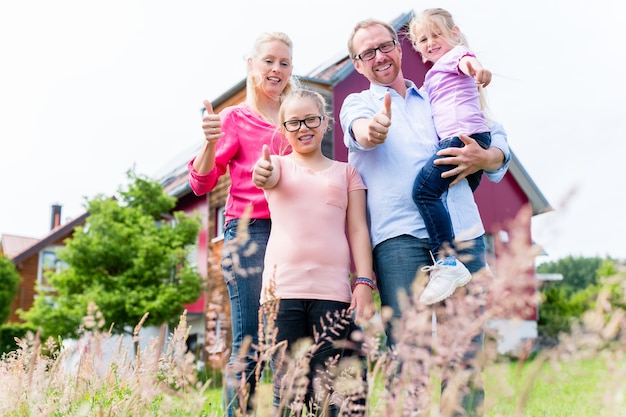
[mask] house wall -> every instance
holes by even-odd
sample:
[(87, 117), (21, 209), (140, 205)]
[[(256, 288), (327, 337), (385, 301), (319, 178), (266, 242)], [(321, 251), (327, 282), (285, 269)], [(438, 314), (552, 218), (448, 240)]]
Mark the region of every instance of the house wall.
[[(217, 299), (222, 299), (224, 332), (222, 335), (227, 346), (231, 344), (230, 319), (230, 305), (227, 301), (229, 297), (227, 289), (221, 270), (221, 252), (223, 243), (222, 230), (218, 230), (218, 210), (225, 205), (230, 184), (230, 178), (227, 171), (219, 180), (215, 188), (208, 194), (204, 196), (196, 196), (192, 191), (179, 198), (175, 210), (181, 210), (192, 215), (196, 213), (200, 214), (202, 223), (198, 238), (198, 271), (202, 277), (206, 279), (206, 286), (200, 298), (195, 302), (185, 306), (189, 313), (202, 314), (207, 313), (207, 304)], [(236, 105), (244, 100), (246, 95), (245, 88), (231, 92), (231, 95), (218, 105), (214, 107), (214, 112), (218, 113), (226, 107)], [(210, 334), (205, 330), (199, 333), (206, 338)], [(205, 339), (204, 346), (209, 345)], [(205, 324), (211, 321), (203, 320)]]
[(510, 172), (507, 172), (502, 180), (498, 184), (487, 180), (482, 181), (479, 188), (476, 191), (475, 196), (486, 230), (493, 233), (501, 228), (505, 227), (506, 223), (517, 216), (519, 212), (529, 201), (527, 197)]
[(11, 305), (11, 312), (7, 322), (10, 323), (19, 323), (23, 322), (16, 313), (18, 309), (25, 311), (29, 310), (32, 306), (36, 294), (35, 290), (38, 272), (38, 252), (16, 265), (18, 272), (22, 279), (21, 283), (19, 285), (18, 292)]
[(40, 267), (39, 260), (40, 254), (46, 250), (60, 246), (64, 246), (64, 240), (71, 236), (74, 231), (73, 226), (66, 231), (63, 231), (56, 234), (51, 238), (43, 243), (35, 250), (31, 254), (26, 256), (15, 265), (22, 280), (19, 286), (17, 294), (11, 305), (11, 312), (7, 322), (12, 323), (19, 323), (23, 322), (17, 314), (17, 310), (20, 309), (27, 312), (33, 305), (36, 294), (37, 281)]

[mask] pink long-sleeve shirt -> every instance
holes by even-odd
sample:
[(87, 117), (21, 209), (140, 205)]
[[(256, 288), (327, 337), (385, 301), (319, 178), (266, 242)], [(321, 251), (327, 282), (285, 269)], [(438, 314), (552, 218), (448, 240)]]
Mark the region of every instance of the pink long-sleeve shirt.
[(245, 102), (238, 105), (225, 108), (220, 113), (222, 125), (222, 130), (225, 134), (216, 144), (215, 166), (213, 170), (206, 174), (199, 174), (193, 167), (194, 158), (188, 163), (189, 181), (192, 189), (196, 195), (203, 195), (213, 190), (219, 179), (228, 169), (231, 179), (225, 210), (225, 221), (242, 217), (247, 206), (252, 206), (251, 218), (264, 219), (270, 218), (270, 213), (263, 191), (255, 186), (252, 181), (252, 170), (255, 163), (262, 155), (262, 145), (267, 144), (270, 148), (270, 152), (274, 154), (285, 154), (287, 150), (287, 141), (275, 126), (266, 121), (255, 112)]

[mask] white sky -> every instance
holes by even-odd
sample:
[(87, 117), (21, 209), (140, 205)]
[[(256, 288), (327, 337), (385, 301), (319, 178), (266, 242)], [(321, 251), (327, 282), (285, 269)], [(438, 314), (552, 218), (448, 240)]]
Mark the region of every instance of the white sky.
[[(464, 1), (343, 0), (261, 2), (256, 0), (218, 2), (211, 0), (111, 0), (103, 3), (87, 0), (0, 1), (0, 233), (43, 238), (49, 231), (51, 204), (61, 203), (65, 220), (83, 214), (85, 199), (100, 193), (114, 195), (119, 187), (127, 184), (125, 172), (135, 166), (138, 173), (154, 177), (178, 155), (186, 153), (201, 142), (200, 111), (203, 99), (214, 100), (245, 76), (244, 59), (259, 32), (281, 30), (293, 39), (295, 74), (302, 75), (346, 50), (346, 40), (356, 21), (373, 16), (389, 21), (415, 8), (442, 7), (450, 10), (484, 65), (495, 74), (488, 91), (490, 107), (507, 131), (512, 149), (556, 211), (533, 219), (533, 237), (554, 259), (570, 255), (626, 258), (623, 187), (618, 186), (626, 176), (626, 164), (620, 160), (626, 148), (626, 135), (617, 122), (626, 120), (626, 83), (623, 46), (626, 33), (620, 2), (612, 0), (584, 2), (533, 0), (516, 3), (496, 0)], [(605, 148), (617, 158), (603, 157)]]

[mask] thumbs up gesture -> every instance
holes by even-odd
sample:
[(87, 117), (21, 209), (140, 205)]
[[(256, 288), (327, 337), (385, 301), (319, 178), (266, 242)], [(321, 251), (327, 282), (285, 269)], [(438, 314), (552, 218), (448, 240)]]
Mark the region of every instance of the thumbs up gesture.
[(202, 120), (202, 128), (206, 139), (209, 143), (213, 143), (218, 141), (224, 134), (221, 129), (221, 120), (218, 114), (214, 113), (212, 106), (210, 102), (204, 99), (203, 103), (205, 107), (206, 112)]
[(263, 145), (262, 156), (258, 159), (253, 168), (252, 177), (253, 183), (259, 188), (271, 188), (275, 182), (272, 178), (276, 176), (276, 173), (272, 164), (272, 160), (270, 154), (268, 145)]
[(369, 127), (369, 142), (374, 145), (379, 145), (385, 142), (391, 123), (391, 96), (388, 91), (383, 98), (383, 109), (371, 119)]

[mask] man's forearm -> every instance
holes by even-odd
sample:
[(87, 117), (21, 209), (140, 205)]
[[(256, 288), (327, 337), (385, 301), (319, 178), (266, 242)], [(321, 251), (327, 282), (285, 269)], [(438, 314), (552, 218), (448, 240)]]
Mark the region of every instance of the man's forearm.
[(488, 171), (495, 171), (502, 167), (505, 162), (505, 156), (504, 152), (500, 149), (492, 146), (487, 149), (486, 148), (487, 156), (483, 165), (483, 170)]

